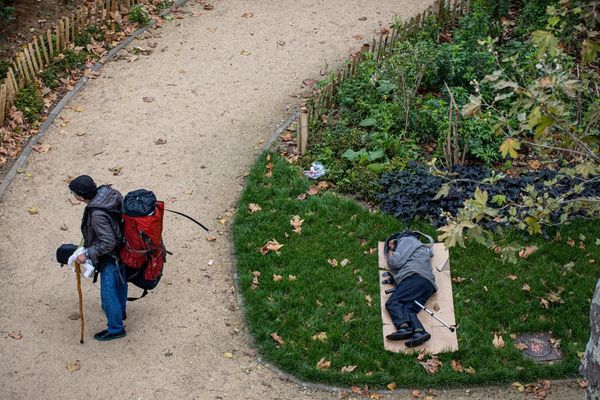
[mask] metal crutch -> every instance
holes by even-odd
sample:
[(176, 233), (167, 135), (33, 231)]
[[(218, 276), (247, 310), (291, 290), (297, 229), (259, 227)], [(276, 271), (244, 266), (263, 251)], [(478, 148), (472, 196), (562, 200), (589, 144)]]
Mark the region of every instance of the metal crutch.
[(438, 321), (441, 323), (451, 331), (449, 332), (454, 332), (457, 328), (449, 325), (438, 317), (426, 307), (416, 300), (413, 300), (415, 304), (425, 311)]

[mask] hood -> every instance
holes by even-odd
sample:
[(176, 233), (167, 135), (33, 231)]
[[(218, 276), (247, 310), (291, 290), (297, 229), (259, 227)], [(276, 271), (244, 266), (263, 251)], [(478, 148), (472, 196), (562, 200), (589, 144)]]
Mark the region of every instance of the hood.
[(119, 192), (111, 187), (111, 185), (103, 185), (98, 188), (96, 195), (92, 198), (87, 206), (89, 208), (94, 208), (105, 209), (110, 211), (114, 211), (121, 212), (122, 196)]

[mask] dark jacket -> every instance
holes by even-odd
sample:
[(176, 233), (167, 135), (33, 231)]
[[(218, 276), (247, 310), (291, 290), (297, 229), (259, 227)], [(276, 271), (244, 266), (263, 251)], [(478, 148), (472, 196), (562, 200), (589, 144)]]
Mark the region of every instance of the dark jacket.
[(119, 222), (122, 202), (122, 195), (116, 190), (109, 185), (104, 185), (99, 187), (96, 194), (90, 201), (84, 211), (81, 228), (84, 240), (84, 246), (88, 249), (89, 256), (97, 270), (101, 270), (103, 265), (108, 261), (117, 258), (120, 244), (123, 236)]

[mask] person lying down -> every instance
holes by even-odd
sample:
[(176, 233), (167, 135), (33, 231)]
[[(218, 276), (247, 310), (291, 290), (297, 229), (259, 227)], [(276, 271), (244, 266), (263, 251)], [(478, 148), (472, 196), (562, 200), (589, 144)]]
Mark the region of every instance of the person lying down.
[[(431, 261), (433, 255), (431, 247), (433, 239), (426, 235), (416, 232), (395, 233), (386, 239), (384, 250), (391, 277), (382, 283), (386, 284), (390, 283), (395, 284), (396, 288), (385, 304), (387, 310), (397, 331), (385, 336), (389, 340), (406, 340), (405, 347), (416, 347), (428, 341), (432, 336), (424, 328), (416, 314), (422, 309), (416, 304), (415, 300), (424, 305), (437, 289)], [(419, 234), (429, 238), (430, 245), (423, 244), (419, 238)]]

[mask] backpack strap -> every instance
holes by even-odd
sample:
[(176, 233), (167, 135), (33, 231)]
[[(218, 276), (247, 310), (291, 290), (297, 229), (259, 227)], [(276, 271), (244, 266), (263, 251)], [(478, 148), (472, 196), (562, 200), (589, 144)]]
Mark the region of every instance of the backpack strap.
[(429, 242), (430, 243), (426, 245), (431, 248), (433, 246), (434, 242), (433, 238), (429, 235), (426, 234), (419, 231), (412, 231), (412, 233), (417, 234), (426, 238)]
[(127, 297), (127, 301), (135, 301), (140, 299), (144, 297), (148, 294), (148, 290), (146, 289), (144, 289), (143, 294), (139, 297)]

